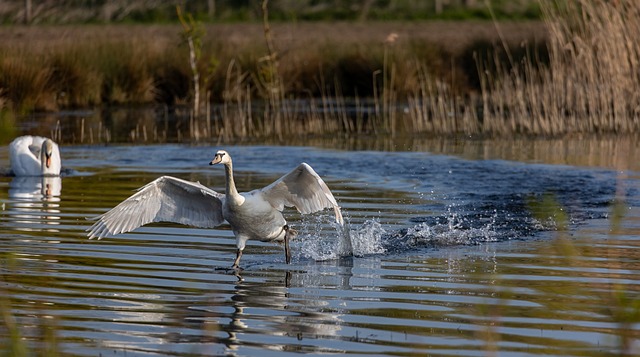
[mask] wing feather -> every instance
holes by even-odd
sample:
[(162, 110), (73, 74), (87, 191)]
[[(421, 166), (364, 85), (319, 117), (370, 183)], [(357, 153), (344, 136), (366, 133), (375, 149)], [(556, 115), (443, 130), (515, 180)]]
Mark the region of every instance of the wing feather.
[(210, 189), (197, 182), (192, 182), (169, 176), (163, 176), (142, 187), (134, 194), (109, 211), (98, 217), (96, 223), (88, 229), (90, 238), (102, 238), (108, 236), (131, 231), (146, 224), (154, 222), (171, 222), (206, 228), (213, 228), (223, 223), (222, 210), (222, 203), (224, 199), (224, 195)]
[(39, 155), (40, 148), (45, 138), (34, 136), (22, 136), (13, 140), (10, 144), (10, 160), (13, 173), (18, 176), (40, 175), (41, 171), (41, 165)]
[(305, 214), (316, 212), (326, 208), (333, 208), (336, 220), (339, 224), (344, 225), (343, 219), (340, 208), (329, 188), (319, 175), (307, 163), (302, 163), (290, 172), (261, 190), (264, 196), (271, 204), (275, 208), (281, 211), (286, 207), (295, 207), (300, 213)]

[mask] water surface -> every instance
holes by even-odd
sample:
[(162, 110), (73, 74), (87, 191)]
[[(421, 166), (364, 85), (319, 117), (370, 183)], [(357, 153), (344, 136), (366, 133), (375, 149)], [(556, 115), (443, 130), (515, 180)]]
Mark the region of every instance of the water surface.
[[(2, 310), (9, 317), (0, 326), (1, 352), (20, 347), (38, 353), (54, 350), (66, 355), (161, 356), (232, 355), (255, 356), (321, 354), (480, 356), (496, 353), (517, 356), (560, 355), (617, 355), (639, 348), (640, 250), (640, 178), (636, 145), (608, 160), (588, 163), (591, 151), (558, 153), (557, 147), (530, 142), (490, 144), (436, 141), (416, 145), (409, 151), (377, 149), (349, 150), (309, 147), (257, 146), (225, 146), (233, 156), (239, 190), (263, 187), (304, 161), (313, 166), (333, 191), (350, 226), (356, 256), (343, 258), (336, 254), (337, 236), (328, 211), (305, 217), (287, 210), (288, 222), (301, 233), (293, 243), (293, 262), (286, 265), (282, 246), (250, 241), (243, 257), (240, 277), (220, 268), (229, 267), (235, 256), (235, 242), (230, 228), (201, 229), (170, 224), (155, 224), (99, 241), (85, 238), (91, 218), (107, 211), (143, 185), (164, 174), (200, 182), (222, 192), (224, 188), (224, 169), (207, 165), (217, 148), (194, 145), (71, 145), (62, 147), (63, 163), (73, 174), (54, 180), (0, 178), (0, 290)], [(0, 148), (0, 166), (8, 164), (7, 147)], [(504, 147), (502, 152), (486, 150)]]

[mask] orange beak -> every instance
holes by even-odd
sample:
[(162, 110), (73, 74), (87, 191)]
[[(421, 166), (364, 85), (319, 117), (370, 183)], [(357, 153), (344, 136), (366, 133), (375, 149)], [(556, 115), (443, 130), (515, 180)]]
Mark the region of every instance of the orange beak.
[(45, 163), (47, 168), (50, 168), (51, 164), (51, 158), (52, 157), (48, 156), (47, 155)]
[(222, 155), (215, 155), (214, 159), (210, 162), (210, 165), (214, 165), (220, 163), (222, 160)]

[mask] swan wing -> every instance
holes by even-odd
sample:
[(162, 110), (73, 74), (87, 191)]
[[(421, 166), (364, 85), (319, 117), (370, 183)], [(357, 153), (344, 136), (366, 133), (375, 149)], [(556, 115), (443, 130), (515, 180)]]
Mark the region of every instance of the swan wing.
[(142, 187), (134, 194), (109, 211), (97, 218), (97, 222), (87, 230), (90, 238), (101, 238), (107, 236), (131, 231), (146, 224), (154, 222), (172, 222), (204, 228), (212, 228), (223, 223), (222, 206), (224, 195), (210, 189), (197, 182), (192, 182), (169, 176), (163, 176)]
[(261, 190), (265, 199), (275, 208), (282, 211), (285, 206), (291, 207), (295, 207), (300, 213), (305, 214), (316, 212), (326, 208), (333, 208), (335, 215), (336, 221), (343, 226), (344, 223), (340, 208), (329, 188), (319, 175), (307, 163), (302, 163), (290, 172)]
[(41, 164), (39, 155), (44, 138), (36, 136), (22, 136), (13, 140), (9, 146), (11, 167), (14, 175), (18, 176), (41, 175)]

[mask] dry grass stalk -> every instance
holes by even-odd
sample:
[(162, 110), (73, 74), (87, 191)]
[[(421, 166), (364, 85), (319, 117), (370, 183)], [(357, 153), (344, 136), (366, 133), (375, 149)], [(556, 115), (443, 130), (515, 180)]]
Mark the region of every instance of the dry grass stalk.
[[(628, 0), (613, 2), (603, 0), (568, 2), (562, 7), (553, 0), (544, 0), (543, 6), (549, 39), (549, 62), (536, 61), (535, 54), (520, 62), (513, 59), (505, 63), (496, 52), (490, 63), (478, 61), (481, 88), (479, 97), (472, 93), (462, 98), (453, 79), (433, 76), (446, 67), (436, 61), (428, 62), (414, 55), (416, 48), (401, 35), (386, 43), (363, 40), (359, 45), (323, 43), (300, 55), (305, 44), (292, 41), (287, 43), (273, 36), (265, 0), (262, 39), (267, 45), (267, 55), (260, 58), (258, 49), (235, 51), (235, 56), (220, 59), (229, 65), (217, 75), (224, 80), (211, 81), (221, 88), (209, 88), (222, 104), (220, 109), (215, 108), (204, 119), (196, 117), (189, 123), (190, 135), (199, 138), (215, 137), (223, 139), (275, 136), (280, 140), (291, 134), (385, 134), (409, 133), (511, 135), (519, 133), (549, 136), (588, 132), (605, 133), (628, 133), (640, 130), (640, 2)], [(99, 44), (88, 43), (58, 46), (59, 52), (41, 44), (27, 48), (14, 42), (12, 51), (0, 50), (0, 84), (4, 105), (17, 110), (27, 111), (34, 108), (54, 110), (62, 107), (152, 101), (160, 95), (169, 95), (174, 104), (181, 104), (187, 96), (188, 90), (179, 93), (180, 84), (190, 77), (188, 69), (178, 64), (185, 61), (170, 50), (175, 45), (168, 41), (148, 42), (132, 40), (128, 42), (111, 41)], [(344, 73), (354, 74), (360, 70), (372, 88), (372, 110), (367, 110), (364, 94), (345, 86)], [(315, 69), (304, 68), (299, 61), (309, 61)], [(286, 47), (285, 57), (275, 49)], [(397, 110), (406, 107), (406, 116)], [(335, 34), (336, 29), (327, 29), (328, 33)], [(314, 77), (315, 85), (311, 83), (307, 77)]]
[(176, 6), (176, 12), (179, 20), (183, 28), (181, 35), (188, 45), (189, 49), (189, 63), (192, 75), (193, 95), (193, 116), (199, 117), (200, 111), (200, 73), (198, 67), (198, 61), (201, 55), (201, 38), (203, 34), (202, 26), (195, 21), (191, 15), (192, 14), (183, 15), (180, 6)]
[(495, 64), (500, 69), (496, 78), (488, 74), (483, 77), (484, 132), (495, 134), (523, 133), (541, 135), (558, 135), (589, 132), (604, 133), (626, 133), (637, 132), (640, 128), (639, 107), (640, 98), (640, 3), (633, 1), (579, 1), (560, 4), (551, 0), (542, 2), (550, 35), (549, 49), (550, 61), (547, 66), (529, 61), (509, 70), (503, 64)]

